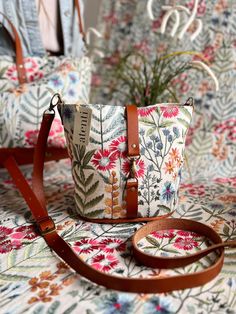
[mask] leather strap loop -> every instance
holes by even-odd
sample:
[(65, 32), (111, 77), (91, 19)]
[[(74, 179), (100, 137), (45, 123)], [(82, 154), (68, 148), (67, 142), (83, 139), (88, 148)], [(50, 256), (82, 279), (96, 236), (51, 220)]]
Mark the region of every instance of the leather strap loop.
[(8, 17), (4, 14), (1, 12), (0, 11), (0, 15), (3, 16), (10, 26), (13, 34), (15, 36), (12, 39), (15, 44), (16, 60), (16, 65), (19, 83), (19, 84), (23, 84), (27, 82), (26, 72), (25, 69), (24, 65), (23, 52), (20, 38), (18, 33), (15, 27)]
[(137, 218), (138, 206), (138, 180), (132, 181), (132, 179), (128, 179), (127, 183), (126, 184), (126, 202), (127, 214), (127, 218), (131, 219), (133, 218)]

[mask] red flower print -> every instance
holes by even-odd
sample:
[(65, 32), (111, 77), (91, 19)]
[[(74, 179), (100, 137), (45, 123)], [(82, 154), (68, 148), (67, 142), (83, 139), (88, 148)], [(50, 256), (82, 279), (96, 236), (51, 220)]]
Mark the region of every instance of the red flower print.
[(194, 232), (189, 231), (179, 230), (178, 232), (177, 230), (177, 235), (181, 236), (182, 237), (190, 237), (197, 238), (195, 237), (200, 237), (202, 236)]
[(9, 67), (6, 72), (6, 75), (9, 80), (13, 81), (17, 81), (18, 79), (18, 75), (16, 67), (16, 65), (12, 65), (14, 66)]
[[(38, 75), (41, 76), (42, 73), (38, 71), (38, 65), (35, 59), (31, 58), (25, 58), (24, 61), (24, 65), (26, 72), (27, 78), (31, 81), (32, 81), (34, 76), (35, 74), (39, 79)], [(16, 65), (12, 65), (14, 66), (9, 67), (6, 73), (7, 78), (13, 81), (17, 81), (18, 79), (18, 75)], [(41, 73), (41, 74), (36, 75), (36, 72)]]
[(155, 231), (151, 233), (154, 237), (162, 239), (163, 238), (174, 238), (175, 236), (174, 229), (168, 229), (170, 230), (165, 230)]
[(176, 117), (179, 113), (179, 108), (176, 106), (169, 106), (167, 107), (161, 107), (161, 112), (162, 110), (163, 115), (165, 118), (169, 118)]
[(13, 229), (11, 228), (3, 227), (5, 226), (0, 226), (0, 241), (5, 239), (9, 234), (11, 234)]
[(92, 161), (92, 162), (97, 169), (103, 171), (110, 170), (113, 168), (114, 168), (117, 158), (116, 154), (113, 153), (106, 149), (102, 150), (100, 150), (95, 153), (93, 158)]
[(127, 155), (127, 138), (125, 136), (121, 136), (118, 138), (113, 140), (110, 145), (109, 148), (111, 152), (115, 153), (117, 157), (125, 158)]
[(26, 72), (31, 72), (31, 73), (36, 71), (38, 69), (38, 65), (35, 59), (33, 58), (25, 58), (24, 61), (24, 65)]
[(2, 254), (7, 253), (11, 251), (13, 249), (12, 244), (10, 240), (6, 240), (6, 241), (0, 243), (0, 253)]
[[(137, 179), (138, 177), (142, 177), (144, 176), (145, 166), (144, 161), (140, 159), (136, 161), (136, 175)], [(130, 174), (130, 170), (131, 166), (130, 161), (126, 160), (123, 164), (122, 166), (122, 170), (124, 174), (128, 176)]]
[(15, 241), (11, 242), (11, 240), (7, 240), (0, 243), (0, 254), (2, 254), (7, 253), (14, 249), (19, 249), (21, 247), (21, 243), (19, 241)]
[(120, 239), (114, 239), (109, 238), (102, 240), (99, 244), (99, 248), (100, 246), (101, 250), (107, 253), (113, 253), (115, 250), (120, 252), (124, 252), (126, 248), (126, 244)]
[(93, 74), (92, 76), (91, 85), (95, 87), (97, 87), (101, 85), (102, 81), (101, 76), (97, 75), (98, 74)]
[(141, 117), (146, 117), (150, 115), (150, 114), (156, 110), (156, 108), (154, 107), (146, 107), (142, 108), (138, 108), (138, 115)]
[(164, 168), (165, 172), (166, 173), (170, 174), (173, 173), (175, 168), (173, 163), (170, 161), (166, 162), (165, 163), (165, 170)]
[[(200, 16), (203, 16), (205, 14), (206, 10), (206, 0), (200, 0), (198, 6), (197, 10), (197, 14)], [(192, 10), (193, 10), (194, 5), (195, 1), (193, 0), (191, 0), (187, 5), (191, 11)]]
[(112, 269), (116, 266), (118, 265), (118, 261), (115, 256), (114, 256), (110, 254), (106, 255), (102, 254), (100, 254), (96, 256), (92, 259), (92, 266), (97, 269), (102, 271), (106, 272)]
[(110, 14), (103, 17), (103, 20), (108, 23), (110, 23), (114, 25), (117, 24), (118, 20), (116, 16), (115, 12), (111, 12)]
[(139, 51), (141, 53), (145, 54), (149, 54), (150, 50), (150, 47), (147, 40), (145, 40), (147, 39), (143, 40), (140, 42), (134, 45), (134, 49)]
[(28, 76), (29, 81), (32, 82), (42, 78), (43, 76), (43, 72), (42, 71), (38, 71), (38, 72), (33, 73)]
[(26, 143), (31, 146), (32, 146), (36, 145), (39, 132), (38, 130), (30, 130), (25, 133)]
[(56, 137), (52, 137), (48, 139), (48, 146), (50, 147), (54, 146), (55, 147), (65, 148), (66, 146), (66, 142), (64, 137), (58, 136), (54, 136)]
[(175, 241), (174, 246), (177, 248), (185, 250), (191, 250), (195, 247), (199, 247), (197, 246), (199, 245), (197, 241), (193, 240), (193, 239), (188, 237), (182, 238), (183, 237), (178, 237)]
[(55, 133), (59, 133), (63, 132), (63, 127), (60, 119), (54, 119), (53, 121), (52, 128)]
[[(231, 177), (233, 178), (217, 178), (214, 180), (216, 183), (227, 184), (231, 185), (235, 187), (236, 187), (236, 177)], [(0, 234), (1, 236), (1, 232), (0, 230)]]
[(205, 195), (205, 189), (204, 185), (199, 185), (187, 184), (183, 184), (182, 183), (181, 188), (186, 189), (188, 190), (186, 191), (192, 195), (201, 196)]
[(226, 133), (226, 134), (231, 141), (236, 141), (236, 118), (232, 118), (225, 121), (224, 122), (217, 125), (216, 125), (215, 129), (215, 133), (218, 134)]
[(38, 236), (33, 225), (28, 225), (30, 226), (23, 226), (19, 227), (14, 230), (14, 234), (15, 232), (17, 233), (21, 233), (23, 234), (23, 238), (30, 240), (36, 238)]
[(81, 253), (87, 254), (93, 251), (94, 250), (98, 249), (98, 242), (96, 240), (90, 239), (82, 239), (82, 240), (75, 242), (73, 246), (73, 249), (77, 252), (81, 254), (83, 254)]

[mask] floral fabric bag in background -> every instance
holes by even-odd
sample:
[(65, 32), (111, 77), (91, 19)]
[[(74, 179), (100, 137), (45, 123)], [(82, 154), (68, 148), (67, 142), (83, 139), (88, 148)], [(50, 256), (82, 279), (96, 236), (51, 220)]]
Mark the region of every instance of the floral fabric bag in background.
[[(0, 163), (1, 165), (9, 154), (13, 154), (20, 164), (32, 162), (33, 158), (33, 149), (36, 143), (42, 117), (45, 110), (46, 110), (51, 97), (56, 92), (60, 92), (68, 102), (75, 102), (79, 101), (88, 102), (90, 89), (91, 73), (91, 63), (89, 58), (85, 56), (79, 58), (62, 56), (58, 57), (52, 56), (23, 58), (21, 41), (17, 31), (12, 23), (6, 16), (1, 14), (7, 22), (7, 29), (10, 26), (16, 51), (16, 60), (9, 56), (2, 56), (0, 63), (0, 154)], [(49, 147), (48, 157), (51, 159), (57, 159), (66, 156), (65, 141), (63, 130), (58, 114), (54, 121), (49, 137)], [(79, 2), (75, 0), (75, 9), (78, 13), (79, 27), (82, 36), (84, 36), (80, 13)]]

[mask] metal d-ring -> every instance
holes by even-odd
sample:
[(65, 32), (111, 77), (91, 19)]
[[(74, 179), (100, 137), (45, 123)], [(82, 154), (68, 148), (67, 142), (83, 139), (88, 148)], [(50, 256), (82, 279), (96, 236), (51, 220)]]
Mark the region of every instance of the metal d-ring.
[(63, 104), (63, 102), (59, 93), (55, 93), (51, 99), (49, 107), (44, 113), (56, 114), (55, 113), (55, 112), (54, 108), (60, 104)]

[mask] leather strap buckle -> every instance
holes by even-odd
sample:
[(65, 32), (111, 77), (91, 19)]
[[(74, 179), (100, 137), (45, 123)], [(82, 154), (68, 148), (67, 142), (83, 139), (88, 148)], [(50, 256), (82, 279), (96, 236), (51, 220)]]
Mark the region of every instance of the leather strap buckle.
[(44, 236), (55, 231), (56, 229), (55, 223), (54, 222), (50, 216), (48, 216), (41, 219), (36, 222), (37, 224), (38, 230), (41, 235)]

